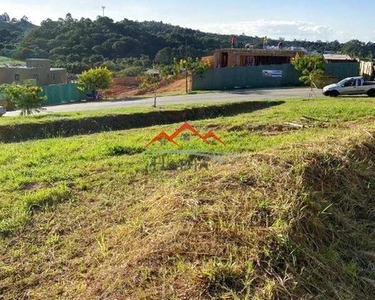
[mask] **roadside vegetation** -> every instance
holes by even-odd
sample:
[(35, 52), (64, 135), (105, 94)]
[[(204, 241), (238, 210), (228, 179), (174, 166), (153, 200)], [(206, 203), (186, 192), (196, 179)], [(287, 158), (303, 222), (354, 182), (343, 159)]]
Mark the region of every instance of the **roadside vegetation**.
[(100, 67), (92, 69), (82, 72), (78, 79), (78, 83), (79, 87), (82, 91), (92, 91), (92, 90), (96, 91), (100, 89), (104, 90), (109, 88), (111, 85), (113, 77), (113, 73), (105, 67)]
[(167, 158), (167, 168), (153, 167), (153, 158), (158, 151), (175, 149), (175, 145), (161, 144), (145, 147), (148, 142), (162, 131), (172, 134), (182, 123), (130, 130), (0, 145), (0, 293), (3, 299), (16, 299), (26, 296), (35, 299), (120, 299), (323, 299), (373, 299), (373, 230), (374, 226), (373, 203), (375, 167), (374, 117), (375, 103), (366, 98), (342, 99), (322, 99), (311, 101), (291, 100), (274, 107), (210, 119), (191, 121), (192, 125), (202, 133), (212, 131), (228, 145), (206, 144), (195, 137), (177, 139), (183, 150), (196, 149), (218, 153), (231, 153), (222, 164), (206, 161), (195, 171), (191, 155), (173, 154)]
[(15, 108), (21, 110), (21, 116), (30, 115), (36, 112), (40, 112), (41, 106), (43, 102), (48, 98), (39, 95), (44, 91), (41, 87), (36, 86), (33, 84), (26, 84), (22, 85), (20, 84), (14, 83), (12, 84), (6, 84), (0, 85), (0, 92), (4, 98), (8, 100), (13, 104)]

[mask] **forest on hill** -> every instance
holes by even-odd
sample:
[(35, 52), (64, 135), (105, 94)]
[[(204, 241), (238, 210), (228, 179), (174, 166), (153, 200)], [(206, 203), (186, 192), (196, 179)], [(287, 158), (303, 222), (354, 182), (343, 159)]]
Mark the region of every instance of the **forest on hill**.
[[(74, 19), (71, 14), (57, 20), (46, 19), (38, 26), (31, 24), (26, 16), (20, 20), (12, 19), (6, 13), (0, 16), (0, 55), (17, 59), (34, 58), (50, 58), (55, 66), (65, 67), (72, 72), (78, 72), (97, 65), (104, 65), (115, 71), (126, 69), (149, 68), (153, 63), (167, 65), (173, 63), (174, 58), (179, 59), (186, 56), (199, 57), (211, 54), (213, 50), (221, 48), (230, 47), (230, 35), (208, 33), (154, 21), (137, 22), (126, 19), (117, 22), (107, 17), (97, 17), (96, 21), (86, 18)], [(346, 43), (335, 41), (330, 42), (293, 40), (284, 42), (285, 47), (292, 46), (303, 47), (310, 51), (325, 52), (341, 52), (365, 59), (372, 59), (375, 52), (375, 43), (352, 40)], [(263, 38), (240, 35), (238, 39), (238, 46), (242, 47), (246, 44), (250, 44), (256, 47), (261, 47)], [(278, 40), (269, 39), (269, 44), (277, 46)]]
[(7, 13), (2, 14), (4, 15), (0, 15), (0, 56), (7, 56), (12, 57), (18, 50), (17, 48), (28, 31), (29, 31), (37, 26), (31, 24), (25, 15), (21, 20), (14, 19), (16, 18), (11, 19)]

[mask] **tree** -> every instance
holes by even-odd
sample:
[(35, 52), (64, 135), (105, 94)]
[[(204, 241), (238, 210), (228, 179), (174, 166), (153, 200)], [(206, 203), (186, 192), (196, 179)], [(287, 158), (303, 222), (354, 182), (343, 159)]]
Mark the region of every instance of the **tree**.
[(25, 23), (29, 23), (29, 21), (28, 17), (24, 15), (21, 19), (20, 21)]
[(179, 63), (179, 67), (177, 64), (176, 66), (176, 61), (175, 59), (173, 70), (174, 68), (174, 72), (178, 71), (179, 68), (179, 72), (182, 72), (182, 70), (185, 70), (186, 78), (186, 93), (188, 93), (188, 73), (190, 73), (193, 75), (199, 74), (201, 75), (205, 70), (209, 68), (210, 64), (208, 61), (204, 62), (203, 62), (197, 58), (196, 58), (195, 62), (191, 57), (186, 58), (188, 59), (181, 59)]
[(169, 47), (167, 47), (162, 49), (156, 54), (154, 62), (158, 64), (161, 64), (168, 65), (173, 63), (174, 53), (173, 49)]
[(79, 82), (79, 88), (84, 91), (92, 90), (95, 91), (99, 89), (107, 89), (111, 86), (113, 74), (111, 71), (104, 67), (105, 68), (101, 67), (92, 69), (85, 71), (79, 76), (78, 84)]
[(315, 85), (314, 80), (324, 75), (325, 61), (323, 56), (321, 55), (310, 56), (306, 55), (307, 56), (302, 56), (297, 53), (296, 57), (292, 63), (296, 70), (300, 71), (303, 75), (299, 78), (301, 82), (310, 85)]
[(0, 90), (4, 96), (4, 97), (8, 99), (15, 104), (16, 108), (21, 109), (21, 115), (28, 115), (34, 112), (39, 112), (40, 104), (48, 98), (45, 96), (41, 97), (40, 94), (44, 90), (40, 87), (28, 84), (26, 85), (22, 85), (14, 83), (15, 84), (5, 84), (0, 86)]
[(359, 57), (360, 57), (364, 56), (365, 44), (362, 42), (358, 40), (351, 40), (349, 41), (343, 45), (342, 50), (343, 52), (352, 56)]
[(118, 73), (119, 76), (124, 77), (134, 77), (138, 76), (142, 74), (144, 70), (140, 67), (133, 66), (122, 70)]
[(121, 57), (130, 56), (137, 56), (140, 54), (141, 46), (142, 46), (139, 40), (129, 37), (124, 37), (117, 41), (115, 42), (110, 44), (112, 45), (110, 50), (114, 50), (117, 55), (117, 56)]
[(6, 12), (2, 15), (0, 15), (0, 22), (8, 22), (10, 21), (10, 17), (9, 16)]

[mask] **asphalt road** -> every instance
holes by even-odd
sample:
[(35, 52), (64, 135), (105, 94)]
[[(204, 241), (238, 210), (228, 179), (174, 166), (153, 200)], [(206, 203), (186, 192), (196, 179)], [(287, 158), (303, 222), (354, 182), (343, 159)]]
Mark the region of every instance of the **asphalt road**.
[[(298, 98), (303, 98), (308, 96), (309, 92), (309, 88), (281, 88), (276, 89), (255, 89), (223, 91), (208, 93), (158, 97), (157, 100), (157, 106), (162, 106), (176, 104), (192, 104), (203, 103), (226, 102), (252, 101), (267, 100), (274, 100)], [(121, 100), (93, 102), (86, 102), (67, 104), (47, 107), (42, 113), (52, 113), (75, 112), (98, 110), (103, 110), (120, 108), (146, 106), (153, 106), (154, 98), (145, 98), (143, 99)], [(4, 116), (15, 116), (19, 115), (19, 111), (7, 112)], [(321, 90), (315, 90), (317, 96), (321, 95)]]

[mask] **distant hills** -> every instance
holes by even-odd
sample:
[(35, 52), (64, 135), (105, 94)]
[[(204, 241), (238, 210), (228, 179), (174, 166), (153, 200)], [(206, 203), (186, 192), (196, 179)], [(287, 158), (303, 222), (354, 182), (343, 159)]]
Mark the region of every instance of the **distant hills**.
[(25, 16), (20, 20), (15, 19), (11, 19), (7, 13), (3, 13), (5, 14), (0, 15), (0, 56), (11, 56), (17, 52), (17, 47), (22, 40), (31, 29), (36, 28), (36, 26), (32, 24), (28, 21), (27, 17)]
[[(76, 20), (69, 14), (55, 21), (47, 19), (38, 26), (31, 24), (25, 15), (21, 20), (12, 19), (5, 12), (0, 18), (0, 56), (6, 56), (18, 59), (24, 59), (28, 57), (43, 58), (50, 58), (56, 66), (67, 67), (70, 71), (77, 72), (99, 64), (104, 64), (115, 71), (119, 71), (127, 68), (146, 68), (155, 63), (168, 65), (172, 63), (174, 58), (182, 58), (186, 56), (199, 57), (211, 54), (213, 50), (230, 46), (230, 36), (203, 32), (154, 21), (137, 22), (126, 19), (116, 22), (107, 17), (99, 17), (95, 20), (83, 18)], [(284, 41), (284, 46), (293, 46), (304, 47), (308, 50), (322, 52), (344, 52), (354, 56), (372, 59), (375, 52), (375, 44), (353, 40), (347, 43), (315, 41)], [(262, 37), (253, 37), (242, 35), (238, 37), (239, 47), (249, 43), (259, 48), (262, 44)], [(269, 39), (269, 44), (277, 45), (278, 41)]]

